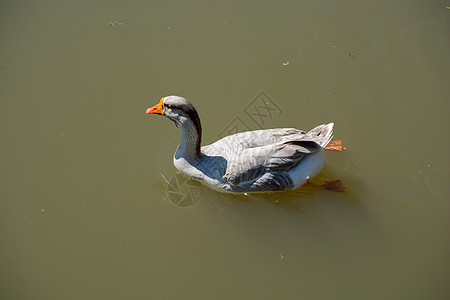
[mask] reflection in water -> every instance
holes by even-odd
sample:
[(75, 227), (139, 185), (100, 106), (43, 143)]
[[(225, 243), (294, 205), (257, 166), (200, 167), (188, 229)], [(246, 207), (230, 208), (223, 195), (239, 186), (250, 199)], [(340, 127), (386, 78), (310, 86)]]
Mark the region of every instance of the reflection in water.
[[(212, 204), (219, 212), (227, 214), (246, 214), (250, 212), (258, 214), (265, 209), (276, 209), (293, 214), (298, 214), (317, 209), (321, 205), (318, 199), (316, 193), (329, 193), (329, 196), (337, 201), (351, 205), (357, 209), (359, 205), (359, 201), (354, 190), (343, 193), (332, 191), (321, 190), (315, 186), (305, 186), (296, 190), (277, 192), (255, 193), (245, 193), (239, 194), (219, 192), (197, 181), (177, 172), (177, 174), (168, 180), (161, 174), (164, 179), (166, 187), (166, 195), (170, 202), (177, 207), (184, 208), (192, 207), (201, 201), (206, 201)], [(324, 174), (320, 174), (314, 181), (316, 183), (325, 182), (327, 170), (324, 170)]]

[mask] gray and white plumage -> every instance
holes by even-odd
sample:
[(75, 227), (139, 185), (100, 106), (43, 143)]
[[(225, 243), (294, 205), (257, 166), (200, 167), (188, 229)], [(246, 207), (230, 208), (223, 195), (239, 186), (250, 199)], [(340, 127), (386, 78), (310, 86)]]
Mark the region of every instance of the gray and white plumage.
[(193, 105), (187, 99), (177, 96), (168, 96), (161, 99), (160, 103), (146, 111), (150, 114), (154, 113), (164, 115), (173, 121), (177, 127), (181, 127), (182, 131), (180, 143), (174, 155), (174, 164), (177, 169), (188, 176), (201, 180), (221, 191), (242, 193), (247, 192), (263, 192), (295, 189), (301, 186), (320, 172), (323, 167), (325, 158), (324, 149), (332, 137), (333, 123), (320, 125), (307, 132), (293, 128), (284, 128), (260, 130), (237, 133), (223, 138), (209, 145), (200, 147), (202, 130), (198, 114)]

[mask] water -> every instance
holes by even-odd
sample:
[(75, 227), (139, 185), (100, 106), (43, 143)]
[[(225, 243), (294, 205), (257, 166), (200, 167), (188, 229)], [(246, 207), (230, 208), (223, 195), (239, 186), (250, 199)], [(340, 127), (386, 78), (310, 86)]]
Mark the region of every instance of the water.
[[(3, 1), (0, 5), (0, 71), (1, 127), (0, 294), (5, 299), (449, 299), (450, 234), (449, 111), (449, 10), (440, 1), (226, 1)], [(212, 142), (229, 131), (245, 128), (295, 127), (306, 130), (326, 122), (335, 121), (335, 138), (343, 141), (348, 151), (327, 153), (327, 163), (317, 181), (342, 179), (347, 189), (343, 194), (308, 187), (295, 191), (270, 195), (232, 196), (218, 193), (176, 174), (171, 159), (181, 133), (165, 118), (145, 115), (145, 109), (169, 94), (186, 96), (198, 108), (204, 129), (204, 143)], [(274, 110), (260, 109), (265, 118), (254, 115), (260, 97), (268, 97)]]

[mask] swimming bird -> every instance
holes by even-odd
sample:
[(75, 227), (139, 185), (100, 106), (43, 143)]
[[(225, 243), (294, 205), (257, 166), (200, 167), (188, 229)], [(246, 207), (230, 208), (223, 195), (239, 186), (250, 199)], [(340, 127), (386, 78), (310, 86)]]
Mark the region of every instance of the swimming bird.
[(201, 146), (202, 128), (199, 116), (194, 106), (185, 98), (178, 96), (167, 96), (162, 98), (158, 104), (147, 109), (145, 113), (162, 115), (174, 122), (176, 127), (181, 127), (181, 138), (173, 159), (175, 167), (181, 172), (188, 176), (206, 183), (210, 186), (222, 192), (242, 193), (255, 192), (269, 192), (296, 189), (318, 174), (323, 168), (325, 161), (324, 147), (331, 141), (334, 123), (319, 125), (307, 132), (293, 128), (283, 128), (259, 130), (236, 133), (225, 137), (209, 145)]

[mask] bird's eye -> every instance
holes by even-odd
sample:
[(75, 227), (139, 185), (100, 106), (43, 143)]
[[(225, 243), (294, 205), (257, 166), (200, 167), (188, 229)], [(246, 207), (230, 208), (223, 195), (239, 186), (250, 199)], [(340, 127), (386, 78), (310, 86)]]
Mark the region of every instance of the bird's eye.
[(168, 108), (172, 108), (172, 105), (167, 105)]

